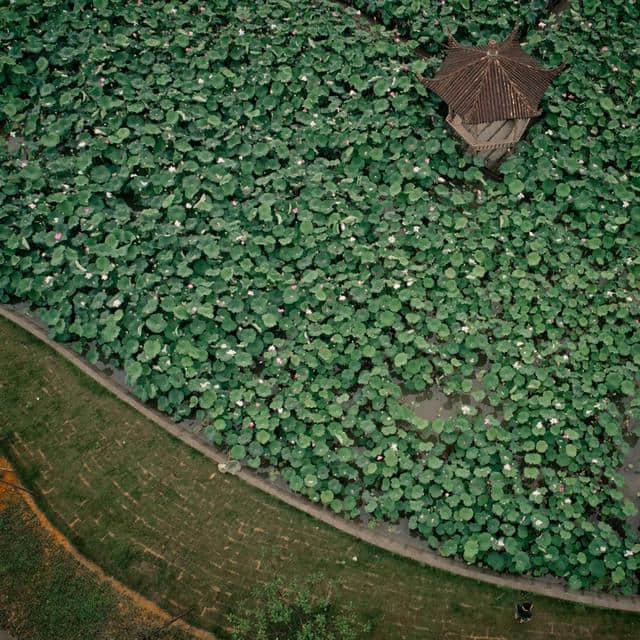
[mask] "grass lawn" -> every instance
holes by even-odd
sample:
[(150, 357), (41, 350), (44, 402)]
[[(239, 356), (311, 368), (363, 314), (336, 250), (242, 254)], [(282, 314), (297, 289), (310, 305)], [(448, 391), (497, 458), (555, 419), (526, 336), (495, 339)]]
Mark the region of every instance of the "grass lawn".
[[(7, 628), (20, 640), (105, 640), (138, 639), (162, 626), (164, 621), (140, 609), (105, 583), (98, 582), (95, 576), (78, 562), (53, 538), (52, 534), (41, 527), (36, 516), (9, 486), (0, 484), (0, 629)], [(174, 628), (165, 630), (158, 638), (180, 640), (190, 637)]]
[[(352, 601), (361, 618), (376, 621), (372, 639), (555, 638), (630, 640), (640, 635), (640, 616), (601, 610), (535, 597), (535, 620), (527, 626), (514, 624), (512, 610), (521, 594), (463, 579), (399, 558), (337, 532), (255, 490), (234, 477), (220, 474), (213, 463), (138, 415), (24, 331), (0, 319), (0, 402), (3, 408), (0, 436), (3, 448), (54, 523), (89, 557), (111, 574), (175, 614), (195, 606), (189, 621), (225, 636), (226, 617), (256, 581), (267, 582), (275, 575), (300, 581), (317, 571), (337, 583), (333, 595), (338, 602)], [(21, 552), (28, 583), (20, 578), (9, 578), (31, 594), (41, 592), (38, 547)], [(20, 523), (1, 513), (0, 558), (12, 557), (11, 545), (37, 544), (13, 533)], [(85, 608), (87, 624), (100, 625), (112, 612), (109, 596), (95, 588), (85, 600), (96, 604)], [(33, 611), (28, 628), (41, 627), (43, 634), (20, 637), (108, 637), (89, 635), (45, 635), (50, 620)], [(0, 607), (7, 607), (4, 595)]]

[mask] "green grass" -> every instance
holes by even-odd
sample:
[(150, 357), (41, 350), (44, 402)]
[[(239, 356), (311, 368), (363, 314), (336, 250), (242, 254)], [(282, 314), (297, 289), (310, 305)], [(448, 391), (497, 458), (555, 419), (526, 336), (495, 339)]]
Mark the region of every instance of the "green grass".
[[(21, 500), (13, 500), (0, 511), (0, 627), (7, 627), (21, 640), (107, 640), (134, 639), (161, 626), (163, 622), (138, 610), (127, 600), (104, 583), (98, 583), (93, 575), (52, 539), (51, 535), (40, 527), (36, 517)], [(173, 629), (158, 637), (178, 640), (190, 637)]]
[(561, 637), (630, 640), (640, 634), (640, 617), (535, 597), (535, 620), (525, 627), (513, 624), (512, 607), (522, 594), (464, 579), (396, 557), (338, 532), (249, 487), (239, 479), (220, 474), (213, 463), (146, 420), (27, 333), (1, 319), (0, 330), (0, 401), (3, 410), (0, 437), (7, 454), (18, 465), (22, 480), (34, 488), (40, 503), (54, 521), (88, 557), (168, 610), (177, 613), (196, 607), (188, 620), (226, 636), (227, 617), (258, 583), (267, 583), (276, 575), (297, 583), (320, 571), (335, 584), (334, 599), (341, 603), (352, 602), (360, 619), (377, 621), (371, 637), (377, 639), (469, 638), (476, 634), (505, 638)]

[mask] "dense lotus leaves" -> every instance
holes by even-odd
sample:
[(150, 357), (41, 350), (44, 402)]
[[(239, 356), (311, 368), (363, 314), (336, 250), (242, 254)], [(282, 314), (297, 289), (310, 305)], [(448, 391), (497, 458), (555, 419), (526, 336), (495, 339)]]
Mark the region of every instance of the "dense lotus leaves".
[[(447, 132), (445, 105), (418, 82), (412, 72), (439, 66), (444, 22), (455, 23), (472, 40), (504, 35), (513, 21), (502, 5), (454, 3), (380, 2), (386, 9), (417, 11), (423, 21), (421, 44), (440, 56), (416, 62), (412, 43), (399, 42), (326, 2), (144, 2), (83, 4), (25, 1), (7, 5), (0, 14), (0, 131), (0, 301), (30, 301), (55, 337), (70, 342), (88, 358), (123, 367), (136, 394), (177, 419), (194, 417), (207, 438), (246, 466), (278, 470), (291, 488), (349, 518), (365, 512), (372, 521), (407, 518), (411, 529), (443, 554), (505, 571), (566, 577), (571, 586), (634, 592), (638, 585), (639, 537), (625, 521), (635, 508), (623, 498), (621, 467), (638, 398), (640, 364), (638, 112), (637, 5), (629, 2), (583, 3), (582, 14), (570, 9), (528, 35), (529, 49), (551, 67), (566, 58), (570, 64), (544, 96), (545, 115), (534, 122), (516, 151), (502, 166), (504, 180), (490, 182)], [(414, 415), (401, 399), (436, 385), (448, 395), (467, 392), (475, 401), (451, 417), (427, 420)], [(541, 20), (542, 3), (508, 4), (529, 26)]]
[(348, 0), (348, 4), (356, 7), (358, 11), (394, 30), (397, 36), (409, 37), (421, 46), (423, 53), (438, 54), (448, 38), (446, 30), (452, 31), (457, 39), (467, 39), (474, 43), (481, 38), (491, 38), (502, 39), (517, 26), (523, 31), (533, 27), (549, 14), (549, 7), (558, 3), (548, 0), (506, 0), (498, 3), (491, 0), (448, 0), (444, 2), (437, 0)]

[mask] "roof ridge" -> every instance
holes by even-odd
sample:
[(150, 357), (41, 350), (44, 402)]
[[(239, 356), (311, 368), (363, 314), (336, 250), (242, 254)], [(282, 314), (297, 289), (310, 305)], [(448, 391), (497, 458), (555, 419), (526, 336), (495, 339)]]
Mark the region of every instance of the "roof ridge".
[(508, 83), (512, 88), (521, 98), (526, 105), (530, 107), (532, 111), (536, 111), (537, 105), (532, 104), (528, 97), (523, 94), (520, 89), (508, 73), (503, 67), (499, 59), (496, 59), (495, 63), (496, 63), (498, 68), (505, 78)]

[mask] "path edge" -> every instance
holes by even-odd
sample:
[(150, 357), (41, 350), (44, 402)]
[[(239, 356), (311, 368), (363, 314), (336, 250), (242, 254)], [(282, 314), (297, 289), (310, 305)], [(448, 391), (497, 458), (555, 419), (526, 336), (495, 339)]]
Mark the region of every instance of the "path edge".
[[(447, 558), (405, 542), (400, 542), (379, 531), (374, 531), (344, 519), (316, 506), (307, 500), (270, 483), (243, 468), (235, 475), (251, 486), (328, 525), (362, 541), (394, 554), (449, 573), (497, 586), (601, 608), (640, 613), (640, 596), (621, 596), (580, 591), (576, 592), (560, 585), (544, 583), (541, 578), (502, 575), (486, 569), (464, 564), (460, 561)], [(50, 338), (41, 327), (27, 317), (0, 304), (0, 315), (37, 338), (122, 401), (175, 437), (218, 464), (229, 462), (229, 458), (200, 437), (186, 431), (159, 412), (148, 407), (132, 395), (126, 387), (110, 379), (75, 352)], [(115, 578), (110, 578), (98, 565), (92, 565), (108, 579), (120, 584)], [(207, 634), (199, 637), (215, 640), (208, 632), (191, 627), (195, 631)], [(127, 592), (136, 594), (123, 584), (122, 586)], [(154, 607), (161, 611), (156, 605), (148, 601)], [(84, 557), (74, 549), (80, 558)]]

